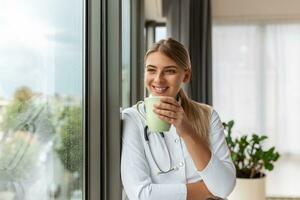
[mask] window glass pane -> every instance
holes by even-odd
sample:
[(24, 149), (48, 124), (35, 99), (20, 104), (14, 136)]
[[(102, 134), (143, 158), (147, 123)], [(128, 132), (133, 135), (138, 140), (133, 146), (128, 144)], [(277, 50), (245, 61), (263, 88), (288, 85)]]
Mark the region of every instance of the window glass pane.
[(83, 72), (84, 47), (83, 43), (84, 23), (84, 0), (71, 1), (47, 0), (42, 1), (30, 0), (28, 1), (1, 1), (0, 12), (0, 145), (0, 199), (10, 200), (21, 199), (29, 200), (66, 199), (82, 199), (84, 195), (82, 191), (84, 187), (84, 162), (83, 157), (84, 141), (82, 128), (83, 122)]
[(123, 0), (122, 3), (122, 106), (123, 108), (131, 106), (130, 105), (130, 89), (131, 69), (131, 35), (130, 12), (130, 0)]
[(233, 119), (233, 118), (240, 127), (244, 127), (248, 131), (256, 131), (260, 132), (262, 130), (253, 130), (254, 127), (259, 128), (257, 116), (260, 113), (257, 98), (259, 86), (258, 76), (261, 67), (260, 58), (261, 52), (258, 51), (258, 46), (260, 43), (259, 36), (260, 36), (258, 27), (253, 25), (236, 25), (234, 26), (215, 26), (213, 30), (213, 58), (214, 68), (213, 73), (214, 82), (213, 104), (220, 113), (223, 120), (227, 121)]
[(167, 30), (166, 26), (158, 26), (156, 27), (155, 28), (155, 42), (157, 42), (162, 39), (165, 39), (167, 34)]
[[(125, 108), (130, 106), (131, 96), (131, 89), (130, 85), (131, 75), (131, 22), (131, 9), (130, 0), (123, 0), (121, 1), (122, 13), (122, 37), (121, 35), (122, 43), (122, 108)], [(126, 200), (127, 198), (124, 189), (122, 191), (122, 200)]]

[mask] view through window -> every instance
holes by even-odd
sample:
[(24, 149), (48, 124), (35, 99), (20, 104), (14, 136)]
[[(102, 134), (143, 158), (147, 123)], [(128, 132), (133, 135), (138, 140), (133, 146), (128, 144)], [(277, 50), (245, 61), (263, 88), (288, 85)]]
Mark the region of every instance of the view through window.
[(84, 193), (84, 162), (83, 158), (84, 152), (83, 122), (84, 108), (83, 103), (84, 45), (84, 1), (80, 0), (70, 1), (47, 0), (40, 2), (34, 1), (1, 1), (0, 12), (0, 145), (0, 199), (11, 200), (20, 199), (24, 200), (71, 199), (75, 200), (83, 199)]

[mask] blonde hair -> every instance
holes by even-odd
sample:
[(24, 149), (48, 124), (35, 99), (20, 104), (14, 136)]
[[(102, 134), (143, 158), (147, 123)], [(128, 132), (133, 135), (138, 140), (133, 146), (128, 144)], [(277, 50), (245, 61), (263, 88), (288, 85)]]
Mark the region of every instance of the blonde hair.
[[(188, 118), (191, 122), (194, 129), (202, 138), (204, 142), (208, 145), (209, 143), (209, 131), (210, 125), (211, 107), (205, 104), (200, 103), (196, 102), (189, 98), (182, 88), (181, 88), (178, 94), (181, 100), (181, 104)], [(164, 54), (173, 60), (181, 67), (185, 70), (189, 69), (191, 70), (190, 58), (187, 50), (182, 44), (175, 40), (171, 38), (166, 38), (168, 39), (163, 39), (158, 42), (153, 44), (153, 46), (146, 52), (144, 60), (146, 60), (149, 54), (156, 52), (160, 52)]]

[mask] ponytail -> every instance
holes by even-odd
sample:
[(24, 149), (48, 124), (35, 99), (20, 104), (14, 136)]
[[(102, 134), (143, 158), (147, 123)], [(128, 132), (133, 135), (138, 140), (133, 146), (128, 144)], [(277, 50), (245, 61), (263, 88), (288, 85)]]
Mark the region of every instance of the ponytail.
[(210, 125), (211, 107), (205, 104), (199, 103), (194, 101), (189, 98), (183, 90), (182, 87), (179, 92), (179, 96), (181, 100), (181, 105), (186, 114), (188, 118), (191, 122), (193, 127), (197, 134), (199, 134), (203, 140), (208, 146), (209, 144), (209, 129)]

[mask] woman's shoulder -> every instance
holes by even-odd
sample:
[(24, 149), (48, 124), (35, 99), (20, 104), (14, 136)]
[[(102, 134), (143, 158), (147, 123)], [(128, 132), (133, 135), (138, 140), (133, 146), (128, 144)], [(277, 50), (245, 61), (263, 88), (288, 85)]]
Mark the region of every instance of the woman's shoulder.
[(143, 104), (145, 103), (141, 102), (138, 102), (138, 103), (130, 107), (126, 108), (123, 110), (122, 111), (122, 119), (129, 118), (134, 119), (136, 121), (141, 121), (143, 116), (141, 115), (144, 115)]
[(122, 115), (131, 115), (135, 113), (136, 105), (135, 105), (131, 107), (129, 107), (122, 109)]
[[(124, 141), (127, 141), (128, 145), (129, 144), (135, 143), (133, 141), (133, 138), (135, 138), (135, 140), (140, 142), (139, 136), (143, 129), (144, 125), (143, 119), (142, 118), (137, 110), (137, 104), (130, 107), (126, 108), (122, 110), (122, 124), (123, 134), (122, 136)], [(135, 145), (138, 145), (136, 142)]]

